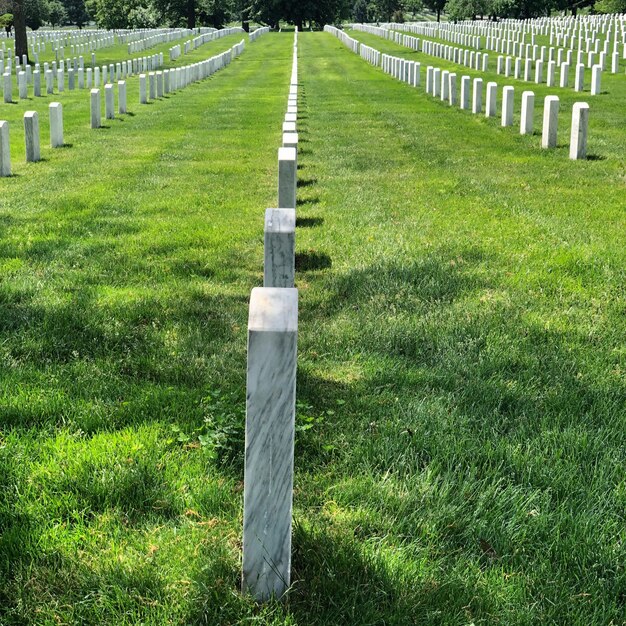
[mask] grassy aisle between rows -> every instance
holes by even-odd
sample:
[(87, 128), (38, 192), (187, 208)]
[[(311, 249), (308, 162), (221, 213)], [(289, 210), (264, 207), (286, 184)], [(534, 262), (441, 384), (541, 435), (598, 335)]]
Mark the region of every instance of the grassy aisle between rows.
[(18, 175), (2, 181), (0, 264), (0, 424), (0, 622), (4, 624), (118, 624), (218, 623), (224, 614), (233, 622), (253, 605), (235, 595), (240, 557), (241, 494), (239, 471), (222, 471), (215, 456), (229, 446), (230, 418), (239, 422), (245, 401), (245, 352), (247, 309), (250, 288), (262, 284), (263, 210), (276, 202), (277, 154), (289, 83), (293, 34), (260, 37), (241, 57), (216, 75), (96, 131), (76, 131), (74, 146), (20, 170)]
[(291, 608), (303, 624), (622, 624), (624, 612), (625, 397), (624, 197), (626, 170), (616, 128), (593, 128), (591, 140), (606, 159), (571, 163), (562, 149), (548, 153), (485, 120), (448, 107), (370, 67), (331, 36), (303, 33), (300, 39), (303, 98), (306, 104), (299, 217), (318, 227), (299, 230), (298, 249), (328, 269), (301, 273), (300, 398), (313, 404), (321, 440), (314, 456), (297, 450), (296, 511), (296, 585)]
[[(104, 83), (100, 82), (100, 91), (103, 131), (94, 131), (90, 129), (90, 89), (77, 89), (70, 91), (66, 80), (65, 90), (59, 94), (55, 81), (55, 93), (47, 94), (44, 86), (41, 97), (33, 97), (32, 86), (29, 86), (29, 98), (22, 100), (18, 99), (16, 88), (13, 93), (14, 103), (0, 103), (0, 120), (9, 121), (11, 151), (12, 173), (19, 175), (34, 168), (41, 168), (40, 164), (26, 164), (25, 159), (25, 146), (23, 116), (26, 111), (37, 111), (39, 120), (42, 159), (51, 161), (52, 172), (56, 169), (56, 161), (65, 158), (73, 159), (72, 149), (92, 138), (94, 132), (106, 132), (111, 126), (122, 125), (133, 115), (143, 115), (156, 101), (151, 101), (146, 105), (139, 104), (139, 74), (126, 78), (128, 115), (118, 116), (118, 81), (114, 81), (115, 106), (116, 120), (108, 120), (104, 119)], [(244, 38), (247, 46), (254, 46), (240, 34), (228, 36), (206, 44), (187, 55), (182, 56), (174, 63), (165, 62), (165, 67), (179, 67), (206, 59), (230, 49)], [(49, 106), (50, 102), (59, 102), (63, 105), (64, 145), (62, 150), (50, 148), (49, 117)], [(177, 100), (180, 106), (185, 106), (186, 88), (170, 93), (157, 100)], [(242, 54), (247, 55), (247, 48)], [(63, 154), (67, 149), (68, 155)]]

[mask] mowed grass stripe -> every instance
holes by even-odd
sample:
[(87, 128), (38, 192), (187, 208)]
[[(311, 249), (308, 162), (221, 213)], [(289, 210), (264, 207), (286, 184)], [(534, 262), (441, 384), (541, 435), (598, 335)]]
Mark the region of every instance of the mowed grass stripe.
[(320, 418), (297, 456), (296, 505), (298, 523), (295, 569), (300, 579), (291, 606), (305, 623), (607, 623), (621, 614), (619, 561), (623, 558), (621, 521), (624, 451), (624, 263), (621, 165), (613, 159), (571, 164), (563, 148), (549, 154), (490, 122), (450, 108), (372, 68), (330, 35), (300, 34), (301, 72), (305, 112), (302, 175), (308, 183), (301, 190), (299, 215), (318, 225), (298, 232), (298, 248), (327, 268), (300, 273), (301, 300), (299, 397)]
[(252, 44), (239, 59), (213, 77), (97, 131), (88, 131), (59, 157), (25, 168), (5, 185), (0, 216), (2, 226), (0, 291), (2, 351), (0, 495), (0, 612), (3, 623), (74, 623), (147, 624), (236, 622), (241, 611), (254, 611), (253, 604), (234, 596), (239, 568), (240, 500), (237, 469), (229, 470), (230, 451), (213, 461), (220, 444), (199, 446), (197, 434), (214, 434), (205, 421), (218, 422), (217, 437), (227, 437), (231, 415), (240, 424), (245, 398), (245, 338), (249, 290), (262, 282), (263, 211), (276, 200), (277, 155), (291, 67), (292, 35), (269, 35)]

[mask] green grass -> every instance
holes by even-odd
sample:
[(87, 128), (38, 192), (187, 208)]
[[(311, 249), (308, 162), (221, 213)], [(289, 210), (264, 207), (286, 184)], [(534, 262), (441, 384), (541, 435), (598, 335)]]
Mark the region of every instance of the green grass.
[(293, 581), (287, 602), (258, 607), (239, 593), (247, 303), (251, 287), (262, 284), (263, 210), (276, 202), (276, 156), (290, 75), (292, 35), (269, 34), (250, 45), (237, 61), (213, 77), (94, 132), (77, 125), (72, 146), (2, 181), (0, 271), (0, 362), (3, 383), (0, 398), (0, 623), (12, 624), (472, 624), (622, 624), (625, 610), (625, 369), (624, 136), (621, 87), (593, 101), (589, 147), (596, 159), (571, 163), (563, 140), (555, 151), (540, 151), (537, 139), (449, 107), (371, 67), (327, 33), (301, 33), (297, 271), (300, 307)]
[[(61, 102), (63, 106), (64, 140), (68, 147), (75, 148), (78, 144), (91, 141), (97, 131), (90, 131), (90, 89), (81, 89), (69, 90), (66, 74), (65, 90), (59, 94), (55, 79), (55, 94), (46, 94), (45, 81), (42, 78), (42, 97), (33, 97), (32, 85), (28, 89), (29, 98), (23, 100), (19, 99), (16, 84), (13, 91), (13, 103), (0, 103), (0, 118), (9, 122), (11, 146), (12, 171), (16, 176), (34, 166), (25, 163), (25, 150), (23, 120), (24, 111), (38, 111), (42, 152), (42, 158), (56, 163), (64, 157), (72, 162), (74, 153), (64, 154), (66, 150), (50, 149), (49, 144), (49, 114), (48, 107), (51, 102)], [(118, 116), (116, 120), (104, 120), (104, 86), (101, 78), (100, 84), (104, 130), (117, 126), (123, 126), (135, 115), (143, 115), (151, 106), (157, 106), (154, 102), (144, 105), (139, 105), (139, 74), (126, 78), (128, 115)], [(164, 68), (175, 68), (207, 59), (224, 51), (241, 41), (243, 35), (235, 34), (206, 44), (173, 62), (165, 59)], [(163, 101), (181, 102), (187, 98), (187, 88), (164, 96)], [(117, 86), (115, 86), (115, 109), (117, 112)], [(257, 42), (250, 44), (246, 39), (246, 47), (254, 46)], [(114, 57), (108, 57), (112, 63)], [(248, 52), (244, 49), (244, 56)]]

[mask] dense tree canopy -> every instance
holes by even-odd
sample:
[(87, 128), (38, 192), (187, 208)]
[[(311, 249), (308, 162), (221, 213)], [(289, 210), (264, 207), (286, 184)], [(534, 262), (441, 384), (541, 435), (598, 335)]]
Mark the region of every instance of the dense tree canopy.
[[(385, 22), (419, 18), (419, 12), (426, 8), (440, 16), (444, 12), (450, 20), (456, 21), (479, 18), (528, 18), (549, 15), (553, 12), (576, 13), (579, 9), (593, 5), (594, 0), (0, 0), (0, 15), (8, 15), (0, 25), (9, 28), (15, 23), (16, 30), (24, 20), (28, 28), (37, 29), (45, 23), (53, 26), (70, 25), (81, 27), (91, 21), (104, 28), (148, 28), (160, 26), (193, 28), (199, 25), (220, 28), (231, 22), (241, 22), (245, 28), (250, 21), (276, 27), (282, 22), (294, 24), (300, 27), (318, 27), (347, 20), (362, 22)], [(602, 12), (626, 12), (626, 0), (597, 0), (593, 9)]]

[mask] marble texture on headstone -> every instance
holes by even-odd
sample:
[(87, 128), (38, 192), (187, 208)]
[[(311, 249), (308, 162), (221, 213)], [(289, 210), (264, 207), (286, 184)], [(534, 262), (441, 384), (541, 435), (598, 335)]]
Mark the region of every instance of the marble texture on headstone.
[(559, 85), (562, 89), (568, 87), (569, 72), (569, 68), (570, 68), (569, 64), (564, 62), (560, 67), (560, 81)]
[(449, 71), (444, 69), (441, 73), (440, 95), (440, 99), (444, 102), (448, 100), (449, 96)]
[(433, 82), (432, 89), (433, 89), (432, 93), (433, 97), (437, 98), (440, 97), (441, 75), (441, 69), (436, 67), (433, 70)]
[(534, 110), (535, 96), (533, 91), (524, 91), (522, 94), (521, 117), (520, 124), (520, 134), (533, 134), (534, 128)]
[(139, 77), (140, 89), (140, 104), (147, 104), (147, 96), (146, 75), (141, 73)]
[(591, 95), (599, 95), (601, 91), (601, 80), (602, 68), (599, 64), (592, 66), (591, 91)]
[(461, 79), (460, 104), (459, 102), (460, 109), (468, 111), (469, 107), (470, 77), (464, 74)]
[(278, 153), (278, 208), (296, 208), (297, 172), (297, 153), (295, 148), (279, 148)]
[(118, 81), (118, 114), (127, 114), (127, 100), (126, 81)]
[(53, 102), (49, 104), (50, 141), (51, 147), (54, 148), (62, 147), (64, 145), (63, 120), (62, 104), (57, 102)]
[(114, 89), (112, 84), (109, 83), (104, 86), (105, 102), (105, 119), (115, 119), (114, 104)]
[(10, 142), (9, 137), (9, 121), (0, 121), (0, 176), (4, 177), (11, 176)]
[(582, 102), (576, 102), (573, 107), (572, 116), (572, 122), (571, 129), (569, 158), (573, 160), (586, 159), (587, 153), (587, 138), (589, 111), (589, 107), (588, 103)]
[(543, 127), (541, 148), (552, 148), (556, 147), (557, 143), (558, 117), (559, 105), (559, 100), (558, 96), (547, 96), (544, 101)]
[(298, 307), (298, 291), (290, 288), (254, 288), (251, 295), (248, 328), (248, 344), (245, 455), (242, 590), (249, 593), (259, 602), (282, 596), (290, 585), (295, 413)]
[(505, 86), (503, 89), (503, 97), (502, 104), (501, 123), (502, 127), (512, 126), (513, 122), (514, 93), (514, 86)]
[(575, 88), (574, 86), (575, 91), (579, 92), (583, 91), (584, 87), (584, 74), (585, 66), (581, 63), (577, 63), (575, 70)]
[(156, 76), (154, 72), (149, 72), (148, 76), (149, 80), (149, 96), (150, 100), (152, 100), (156, 99)]
[(27, 86), (26, 73), (21, 70), (18, 74), (18, 94), (20, 99), (28, 99)]
[(26, 162), (35, 162), (40, 160), (40, 141), (38, 115), (36, 111), (28, 111), (24, 113), (24, 126), (25, 136), (26, 158)]
[(485, 117), (495, 117), (497, 110), (497, 83), (493, 82), (488, 82), (486, 90), (486, 96)]
[(472, 114), (479, 114), (482, 110), (482, 94), (483, 78), (474, 78), (473, 83), (472, 108)]
[(448, 102), (450, 106), (455, 106), (457, 99), (457, 77), (456, 73), (449, 73), (448, 78)]
[(41, 97), (41, 74), (40, 70), (35, 70), (33, 73), (33, 93), (34, 97)]
[(12, 81), (12, 75), (8, 72), (3, 73), (3, 95), (5, 103), (12, 103), (12, 88), (13, 90)]
[(101, 127), (101, 114), (100, 93), (100, 89), (92, 89), (90, 93), (91, 119), (91, 128), (96, 129)]
[(264, 287), (278, 287), (289, 288), (294, 287), (295, 267), (295, 241), (296, 213), (295, 209), (277, 209), (267, 208), (265, 214), (264, 241)]

